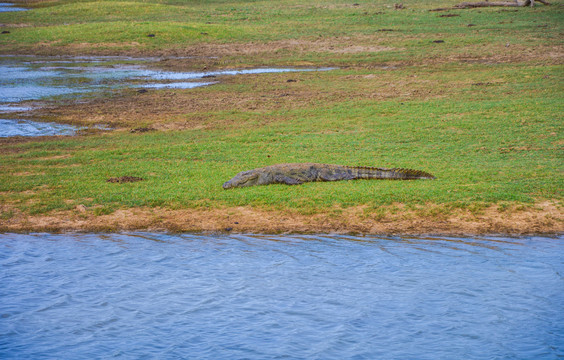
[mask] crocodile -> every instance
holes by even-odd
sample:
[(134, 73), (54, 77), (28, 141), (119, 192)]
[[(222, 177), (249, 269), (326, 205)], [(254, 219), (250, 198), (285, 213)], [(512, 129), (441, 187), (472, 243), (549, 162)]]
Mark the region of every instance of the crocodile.
[(350, 180), (361, 179), (378, 179), (401, 180), (430, 179), (436, 179), (433, 175), (423, 171), (400, 168), (361, 167), (311, 163), (283, 163), (241, 172), (231, 179), (223, 184), (223, 189), (228, 189), (236, 187), (246, 187), (258, 185), (278, 184), (299, 185), (305, 182)]

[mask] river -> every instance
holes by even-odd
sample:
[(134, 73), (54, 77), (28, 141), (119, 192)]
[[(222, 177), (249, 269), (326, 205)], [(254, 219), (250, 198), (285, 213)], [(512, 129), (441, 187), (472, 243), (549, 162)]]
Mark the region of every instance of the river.
[(557, 359), (564, 357), (564, 237), (487, 238), (425, 238), (319, 235), (227, 235), (131, 233), (123, 234), (0, 234), (0, 358), (5, 359), (358, 359)]

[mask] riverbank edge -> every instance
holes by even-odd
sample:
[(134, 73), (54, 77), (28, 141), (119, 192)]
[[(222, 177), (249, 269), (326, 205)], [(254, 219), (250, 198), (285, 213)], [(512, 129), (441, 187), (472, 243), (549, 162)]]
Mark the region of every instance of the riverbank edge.
[(315, 214), (306, 215), (288, 210), (269, 210), (247, 207), (236, 207), (216, 209), (191, 209), (135, 208), (121, 209), (106, 215), (95, 215), (92, 211), (80, 206), (70, 211), (61, 211), (44, 215), (28, 215), (20, 213), (7, 220), (0, 220), (0, 232), (7, 233), (48, 232), (56, 233), (65, 232), (111, 232), (134, 231), (160, 231), (177, 233), (190, 232), (257, 233), (264, 234), (294, 233), (298, 234), (321, 233), (379, 235), (432, 235), (455, 236), (497, 235), (512, 236), (537, 235), (564, 235), (564, 213), (561, 206), (551, 200), (525, 207), (514, 205), (508, 208), (498, 205), (494, 205), (475, 211), (464, 209), (456, 209), (448, 213), (442, 212), (437, 213), (439, 206), (432, 206), (427, 209), (408, 209), (396, 204), (394, 211), (373, 211), (364, 206), (353, 207)]

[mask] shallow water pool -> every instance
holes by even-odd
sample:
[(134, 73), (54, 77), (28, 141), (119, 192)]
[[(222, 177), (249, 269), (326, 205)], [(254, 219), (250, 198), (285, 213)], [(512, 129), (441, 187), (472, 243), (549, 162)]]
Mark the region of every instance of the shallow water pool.
[(18, 7), (16, 7), (15, 4), (11, 3), (4, 3), (0, 2), (0, 12), (7, 12), (24, 11), (29, 10), (24, 8)]
[(564, 357), (564, 238), (391, 238), (314, 235), (309, 236), (183, 235), (134, 233), (128, 234), (0, 235), (0, 359), (91, 359), (95, 358), (148, 359), (556, 359)]
[[(177, 72), (158, 70), (147, 68), (158, 59), (151, 58), (141, 59), (123, 57), (49, 57), (45, 58), (25, 56), (0, 56), (0, 117), (5, 118), (0, 124), (0, 137), (13, 136), (12, 133), (22, 133), (29, 134), (23, 136), (62, 135), (68, 134), (67, 127), (60, 127), (61, 132), (52, 134), (59, 127), (47, 126), (37, 126), (36, 129), (45, 129), (45, 132), (30, 133), (24, 128), (15, 132), (13, 126), (28, 125), (11, 117), (11, 113), (17, 113), (21, 116), (27, 111), (33, 110), (33, 105), (22, 105), (22, 102), (49, 99), (70, 98), (130, 88), (147, 89), (189, 89), (216, 84), (219, 80), (210, 81), (210, 78), (217, 78), (223, 76), (238, 76), (254, 74), (313, 71), (326, 71), (332, 68), (309, 69), (305, 68), (265, 68), (200, 72)], [(41, 119), (28, 119), (39, 121)], [(111, 106), (110, 100), (107, 106)]]
[(37, 122), (29, 120), (19, 119), (0, 119), (0, 137), (27, 136), (41, 136), (64, 135), (74, 135), (78, 129), (77, 127), (69, 125), (50, 122)]

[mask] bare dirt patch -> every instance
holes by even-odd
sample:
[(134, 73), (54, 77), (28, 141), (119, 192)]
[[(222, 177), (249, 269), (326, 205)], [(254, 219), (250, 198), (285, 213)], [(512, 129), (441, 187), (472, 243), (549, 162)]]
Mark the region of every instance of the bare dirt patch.
[[(368, 211), (363, 207), (348, 208), (333, 212), (310, 215), (304, 215), (289, 211), (273, 211), (244, 207), (226, 208), (209, 210), (198, 209), (169, 210), (161, 208), (148, 209), (144, 208), (122, 209), (107, 215), (96, 216), (93, 210), (80, 205), (73, 210), (38, 216), (29, 216), (15, 211), (9, 219), (0, 220), (0, 231), (10, 232), (33, 231), (114, 231), (136, 230), (193, 232), (198, 231), (252, 233), (345, 233), (422, 235), (426, 234), (465, 235), (501, 234), (512, 235), (537, 234), (560, 234), (564, 232), (564, 214), (561, 207), (555, 203), (547, 201), (531, 206), (514, 205), (508, 208), (496, 205), (488, 207), (477, 213), (468, 210), (460, 209), (439, 215), (425, 215), (415, 209), (410, 210), (396, 206), (394, 211)], [(12, 211), (4, 207), (3, 212)]]
[(72, 155), (70, 154), (64, 154), (60, 155), (56, 155), (44, 157), (38, 157), (37, 160), (45, 161), (50, 160), (55, 160), (68, 159), (72, 157)]
[(35, 26), (32, 24), (24, 23), (20, 23), (10, 24), (0, 23), (0, 28), (4, 27), (17, 28), (22, 28)]
[(295, 53), (293, 54), (320, 53), (352, 54), (356, 53), (392, 51), (401, 50), (400, 48), (379, 45), (380, 40), (379, 36), (359, 34), (355, 36), (345, 36), (326, 38), (287, 39), (268, 42), (261, 42), (257, 41), (241, 43), (197, 43), (184, 46), (156, 50), (143, 47), (137, 42), (111, 43), (75, 43), (60, 45), (57, 41), (37, 43), (31, 49), (18, 51), (20, 53), (26, 53), (49, 56), (63, 53), (70, 56), (79, 55), (114, 55), (118, 53), (125, 56), (142, 57), (159, 57), (169, 66), (173, 66), (178, 69), (195, 69), (204, 66), (214, 66), (218, 68), (225, 66), (234, 58), (249, 57), (265, 59), (279, 58), (281, 54)]
[(22, 176), (20, 177), (28, 176), (32, 176), (45, 175), (45, 172), (38, 172), (25, 171), (21, 172), (18, 172), (10, 174), (13, 176)]
[(497, 43), (490, 43), (492, 44), (482, 45), (478, 52), (475, 45), (470, 45), (454, 54), (449, 55), (444, 59), (437, 59), (437, 61), (488, 64), (518, 63), (529, 62), (547, 65), (555, 65), (562, 64), (564, 59), (564, 48), (559, 45), (545, 46), (547, 45), (526, 46), (518, 44), (507, 43), (503, 44)]
[(309, 39), (294, 39), (274, 41), (265, 43), (261, 42), (218, 44), (201, 44), (193, 45), (183, 49), (170, 49), (176, 56), (210, 56), (219, 57), (241, 55), (275, 54), (282, 52), (310, 53), (313, 52), (353, 53), (364, 52), (376, 52), (401, 50), (393, 47), (378, 45), (378, 38), (368, 35), (359, 35), (354, 37), (346, 36), (331, 38)]

